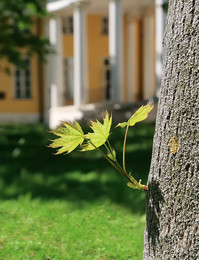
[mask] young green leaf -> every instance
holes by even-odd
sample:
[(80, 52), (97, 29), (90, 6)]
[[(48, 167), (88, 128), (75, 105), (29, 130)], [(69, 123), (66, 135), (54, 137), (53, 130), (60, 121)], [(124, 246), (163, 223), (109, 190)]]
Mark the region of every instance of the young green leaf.
[(150, 103), (144, 106), (141, 106), (131, 117), (128, 121), (130, 126), (132, 126), (136, 124), (138, 122), (145, 120), (148, 116), (149, 112), (153, 109), (153, 104)]
[(104, 144), (107, 140), (109, 136), (111, 126), (112, 122), (112, 117), (111, 115), (109, 119), (109, 115), (107, 111), (106, 114), (106, 115), (104, 119), (103, 118), (104, 124), (101, 124), (98, 120), (95, 122), (91, 121), (91, 126), (90, 126), (93, 131), (93, 133), (89, 133), (85, 135), (85, 138), (88, 139), (87, 143), (84, 145), (82, 151), (94, 150), (96, 148), (94, 147), (99, 147)]
[(136, 185), (131, 182), (129, 182), (128, 181), (127, 186), (133, 189), (139, 189)]
[(56, 148), (61, 147), (57, 152), (56, 154), (60, 154), (66, 152), (70, 153), (71, 152), (79, 145), (81, 145), (84, 140), (84, 134), (79, 124), (75, 120), (75, 124), (74, 124), (71, 122), (63, 122), (64, 126), (65, 127), (58, 127), (56, 130), (52, 131), (52, 133), (60, 137), (60, 138), (53, 140), (49, 147)]
[(130, 173), (128, 176), (131, 182), (129, 182), (128, 181), (127, 186), (133, 189), (137, 189), (140, 190), (145, 191), (147, 190), (147, 186), (140, 183), (142, 182), (141, 178), (138, 183), (131, 175)]
[(153, 104), (149, 103), (147, 105), (143, 106), (140, 107), (130, 118), (127, 122), (120, 123), (116, 126), (118, 127), (119, 126), (122, 128), (126, 127), (127, 125), (132, 126), (133, 126), (138, 122), (145, 120), (148, 116), (149, 112), (153, 109)]
[(109, 151), (107, 155), (112, 161), (116, 161), (116, 153), (114, 149), (112, 149), (111, 154)]
[(126, 122), (120, 123), (115, 127), (119, 127), (120, 126), (122, 128), (126, 127), (128, 125), (128, 121)]

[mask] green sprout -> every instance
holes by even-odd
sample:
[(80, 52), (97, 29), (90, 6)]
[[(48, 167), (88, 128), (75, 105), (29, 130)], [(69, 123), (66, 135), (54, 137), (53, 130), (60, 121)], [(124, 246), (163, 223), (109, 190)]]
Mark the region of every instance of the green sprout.
[[(137, 181), (132, 175), (131, 173), (127, 173), (126, 169), (125, 160), (125, 155), (127, 136), (129, 127), (133, 126), (138, 122), (145, 120), (148, 116), (149, 112), (153, 109), (153, 105), (149, 102), (148, 104), (139, 108), (130, 118), (127, 122), (119, 123), (116, 127), (126, 128), (124, 139), (123, 150), (123, 167), (118, 163), (116, 155), (116, 151), (112, 147), (108, 138), (109, 138), (112, 121), (112, 116), (110, 116), (106, 110), (106, 114), (103, 120), (103, 124), (96, 120), (96, 122), (91, 121), (90, 128), (94, 131), (85, 134), (77, 121), (73, 124), (72, 122), (63, 122), (63, 127), (56, 127), (58, 128), (51, 132), (60, 138), (53, 140), (49, 147), (55, 148), (59, 148), (56, 154), (60, 154), (65, 152), (69, 153), (73, 151), (77, 146), (81, 145), (81, 151), (97, 150), (117, 171), (128, 180), (127, 184), (130, 188), (145, 191), (147, 190), (147, 186), (142, 184), (142, 180)], [(99, 147), (104, 146), (107, 152), (108, 153), (104, 153)]]

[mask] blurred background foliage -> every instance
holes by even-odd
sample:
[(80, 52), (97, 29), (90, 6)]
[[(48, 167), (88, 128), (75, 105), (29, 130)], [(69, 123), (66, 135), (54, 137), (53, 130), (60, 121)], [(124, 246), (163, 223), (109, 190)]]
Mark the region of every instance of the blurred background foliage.
[[(44, 199), (54, 198), (69, 199), (74, 201), (87, 200), (94, 200), (104, 196), (104, 195), (117, 202), (132, 206), (140, 196), (144, 197), (142, 192), (132, 190), (126, 187), (126, 180), (121, 177), (104, 159), (97, 151), (93, 152), (82, 152), (76, 151), (68, 155), (52, 155), (55, 151), (47, 146), (54, 137), (55, 136), (50, 133), (41, 125), (31, 125), (33, 126), (22, 125), (16, 126), (12, 125), (0, 126), (0, 153), (1, 163), (0, 172), (1, 176), (0, 189), (0, 194), (2, 198), (15, 198), (22, 194), (31, 193), (33, 197), (41, 197)], [(154, 123), (141, 123), (130, 129), (128, 134), (126, 152), (126, 159), (127, 171), (131, 171), (135, 178), (142, 179), (146, 184), (151, 155), (152, 143), (152, 138), (154, 130)], [(122, 154), (124, 129), (114, 129), (114, 134), (111, 134), (110, 141), (117, 152), (118, 161), (122, 161)], [(145, 206), (134, 207), (134, 210), (144, 211)]]
[[(49, 16), (46, 10), (46, 0), (1, 0), (0, 5), (0, 59), (5, 58), (12, 64), (23, 68), (25, 65), (22, 58), (22, 55), (31, 55), (36, 53), (41, 61), (44, 61), (46, 54), (51, 53), (52, 49), (49, 43), (49, 40), (42, 35), (44, 35), (41, 29), (41, 19), (49, 17)], [(0, 68), (6, 70), (8, 73), (8, 68)]]
[[(143, 240), (145, 221), (145, 192), (129, 189), (126, 184), (126, 180), (109, 165), (96, 151), (86, 152), (75, 151), (67, 155), (52, 155), (55, 151), (47, 146), (54, 137), (43, 125), (24, 125), (0, 125), (0, 216), (1, 228), (0, 239), (1, 259), (102, 259), (123, 259), (142, 260)], [(127, 170), (132, 172), (137, 179), (141, 178), (146, 184), (150, 164), (154, 123), (148, 122), (142, 122), (131, 128), (128, 134), (126, 152), (126, 162)], [(125, 129), (112, 128), (110, 142), (117, 152), (118, 162), (122, 160), (123, 137)], [(85, 132), (89, 129), (84, 126)]]

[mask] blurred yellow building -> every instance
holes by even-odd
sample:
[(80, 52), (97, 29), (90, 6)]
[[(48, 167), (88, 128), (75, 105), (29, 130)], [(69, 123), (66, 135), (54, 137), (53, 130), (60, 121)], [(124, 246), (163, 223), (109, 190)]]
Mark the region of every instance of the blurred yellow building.
[[(45, 26), (45, 32), (57, 53), (49, 56), (46, 64), (42, 65), (34, 55), (31, 59), (24, 57), (27, 67), (23, 70), (11, 66), (12, 76), (8, 76), (0, 70), (0, 122), (37, 122), (42, 119), (47, 122), (53, 120), (55, 124), (59, 118), (64, 120), (64, 109), (72, 105), (77, 111), (83, 105), (93, 103), (103, 104), (107, 102), (121, 103), (132, 102), (149, 99), (157, 95), (160, 83), (161, 71), (162, 39), (165, 17), (162, 7), (164, 0), (67, 0), (49, 1), (46, 8), (53, 16), (41, 26)], [(7, 62), (1, 60), (0, 64), (4, 66)], [(56, 117), (59, 112), (60, 116)]]

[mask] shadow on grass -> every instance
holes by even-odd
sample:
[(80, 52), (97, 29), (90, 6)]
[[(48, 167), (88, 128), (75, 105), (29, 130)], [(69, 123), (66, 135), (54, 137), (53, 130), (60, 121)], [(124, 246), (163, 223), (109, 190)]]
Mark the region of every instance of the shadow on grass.
[[(35, 126), (19, 125), (21, 126), (0, 126), (0, 199), (10, 199), (17, 198), (21, 195), (29, 193), (35, 198), (39, 197), (42, 199), (60, 199), (69, 200), (80, 205), (85, 201), (102, 200), (108, 198), (112, 201), (123, 205), (133, 210), (134, 212), (143, 214), (145, 210), (145, 193), (143, 192), (132, 190), (126, 186), (126, 181), (102, 158), (95, 152), (89, 152), (85, 153), (79, 152), (75, 152), (68, 155), (64, 155), (54, 156), (52, 149), (45, 147), (49, 142), (48, 140), (54, 138), (51, 134), (47, 133), (43, 126), (39, 125)], [(137, 179), (142, 178), (143, 182), (146, 182), (150, 163), (154, 124), (150, 123), (145, 123), (129, 131), (126, 158), (126, 164), (129, 169)], [(122, 146), (124, 133), (121, 129), (117, 129), (115, 134), (111, 136), (111, 142), (117, 153), (118, 159), (122, 157)]]

